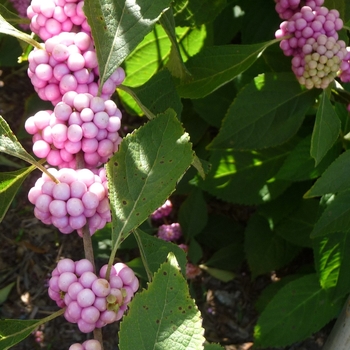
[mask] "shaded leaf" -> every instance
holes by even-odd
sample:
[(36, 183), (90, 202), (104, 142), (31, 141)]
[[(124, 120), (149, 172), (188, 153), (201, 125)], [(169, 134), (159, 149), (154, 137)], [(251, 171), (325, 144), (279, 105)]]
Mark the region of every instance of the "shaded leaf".
[(282, 287), (273, 299), (266, 307), (259, 318), (254, 331), (255, 342), (253, 343), (258, 347), (277, 347), (286, 346), (299, 341), (303, 340), (319, 329), (335, 317), (341, 309), (342, 301), (333, 304), (329, 299), (326, 291), (320, 287), (317, 274), (310, 274), (297, 279)]
[(17, 193), (26, 177), (37, 167), (33, 166), (12, 172), (0, 173), (0, 223), (4, 217), (16, 194)]
[(119, 87), (131, 95), (135, 100), (143, 112), (149, 119), (153, 119), (157, 114), (164, 113), (168, 108), (172, 108), (176, 112), (177, 116), (181, 116), (182, 104), (180, 98), (177, 93), (173, 81), (169, 72), (166, 68), (156, 74), (142, 86), (133, 88), (127, 87)]
[(193, 27), (208, 23), (214, 20), (217, 15), (226, 7), (227, 0), (176, 0), (173, 5), (176, 24), (178, 26), (183, 26)]
[(206, 266), (205, 264), (202, 264), (198, 266), (212, 276), (219, 280), (224, 282), (228, 282), (234, 279), (236, 275), (236, 274), (231, 271), (223, 270), (211, 267)]
[(310, 154), (311, 140), (311, 134), (301, 140), (297, 145), (294, 150), (290, 152), (283, 165), (278, 172), (275, 178), (293, 181), (302, 181), (319, 177), (325, 170), (334, 160), (338, 156), (342, 150), (341, 144), (338, 143), (332, 147), (326, 155), (316, 167), (315, 162)]
[(220, 344), (216, 344), (212, 343), (213, 344), (205, 344), (204, 346), (204, 350), (224, 350), (224, 349)]
[(4, 303), (7, 300), (8, 296), (15, 284), (15, 282), (13, 282), (0, 289), (0, 305)]
[(340, 133), (341, 127), (341, 122), (334, 109), (325, 90), (322, 93), (318, 110), (317, 111), (314, 129), (312, 134), (310, 154), (315, 159), (315, 163), (317, 166), (329, 150), (334, 144), (338, 138)]
[(259, 214), (255, 214), (249, 219), (245, 234), (245, 251), (248, 263), (253, 276), (254, 277), (281, 268), (291, 261), (300, 250), (299, 248), (291, 244), (283, 239), (273, 231), (271, 229), (267, 220)]
[(182, 204), (179, 209), (178, 218), (183, 233), (187, 240), (189, 240), (195, 236), (200, 233), (207, 223), (207, 206), (202, 193), (201, 189), (195, 189), (185, 200)]
[(258, 58), (265, 49), (277, 41), (273, 40), (268, 42), (250, 45), (231, 45), (207, 47), (202, 50), (196, 55), (192, 57), (187, 61), (186, 65), (192, 76), (189, 80), (178, 82), (177, 89), (181, 97), (194, 99), (204, 97), (230, 81), (250, 67)]
[(350, 187), (350, 179), (348, 175), (350, 171), (350, 150), (347, 150), (338, 157), (325, 171), (322, 175), (314, 184), (311, 188), (303, 197), (308, 198), (319, 196), (330, 193), (336, 193), (348, 190)]
[(331, 200), (319, 219), (316, 223), (312, 232), (311, 233), (311, 238), (317, 237), (336, 232), (350, 232), (350, 191), (345, 191), (337, 195)]
[(289, 145), (283, 145), (283, 147), (251, 152), (241, 152), (229, 150), (212, 151), (209, 161), (213, 167), (204, 180), (199, 179), (199, 186), (213, 195), (230, 203), (253, 204), (260, 204), (275, 198), (280, 194), (289, 186), (290, 182), (282, 180), (276, 180), (274, 177), (289, 152)]
[(160, 19), (160, 23), (163, 27), (167, 34), (171, 42), (171, 51), (169, 57), (169, 61), (167, 62), (167, 66), (173, 76), (177, 77), (181, 79), (184, 79), (190, 75), (183, 61), (178, 41), (176, 36), (175, 25), (172, 8), (168, 9)]
[(304, 90), (296, 80), (294, 74), (290, 73), (267, 73), (258, 76), (249, 84), (241, 90), (231, 105), (223, 122), (219, 133), (208, 147), (212, 149), (218, 149), (233, 148), (237, 150), (259, 149), (276, 146), (287, 141), (297, 132), (303, 121), (306, 112), (314, 102), (318, 92), (314, 90)]
[(312, 200), (303, 200), (296, 209), (289, 213), (289, 215), (280, 221), (275, 227), (275, 232), (280, 236), (289, 242), (298, 246), (305, 247), (312, 247), (312, 240), (310, 239), (310, 235), (317, 220), (319, 215), (319, 205), (318, 201)]
[(151, 278), (159, 268), (161, 264), (165, 261), (167, 257), (170, 252), (174, 253), (179, 264), (182, 272), (183, 276), (186, 276), (186, 272), (185, 267), (187, 261), (185, 251), (173, 243), (165, 241), (156, 237), (150, 235), (146, 233), (139, 229), (137, 229), (134, 234), (138, 243), (139, 248), (145, 268)]

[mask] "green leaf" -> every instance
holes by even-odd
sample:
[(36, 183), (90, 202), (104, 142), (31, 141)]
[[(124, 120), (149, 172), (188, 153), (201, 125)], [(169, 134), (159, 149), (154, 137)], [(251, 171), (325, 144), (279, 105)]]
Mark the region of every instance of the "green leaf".
[(206, 226), (202, 231), (196, 238), (201, 245), (205, 246), (210, 249), (217, 251), (226, 246), (231, 245), (242, 246), (244, 238), (244, 228), (235, 220), (226, 216), (222, 215), (215, 215), (212, 214), (208, 216), (208, 222)]
[(187, 260), (186, 259), (186, 255), (183, 249), (182, 249), (177, 245), (173, 243), (164, 241), (156, 237), (150, 235), (146, 233), (139, 229), (136, 229), (134, 233), (136, 240), (137, 240), (141, 256), (146, 270), (151, 278), (154, 273), (158, 270), (161, 264), (165, 261), (167, 257), (170, 252), (174, 253), (179, 264), (183, 275), (186, 276), (186, 272), (185, 268)]
[[(243, 243), (237, 243), (233, 244), (230, 244), (218, 250), (206, 261), (204, 265), (220, 269), (227, 270), (233, 270), (240, 266), (239, 265), (243, 263), (244, 259), (244, 248)], [(215, 235), (215, 232), (212, 233)]]
[(350, 281), (348, 277), (348, 267), (350, 263), (350, 237), (348, 233), (336, 232), (336, 233), (319, 238), (314, 240), (314, 252), (316, 269), (319, 276), (320, 283), (323, 289), (327, 290), (332, 289), (329, 291), (334, 301), (335, 300), (348, 294), (350, 290)]
[(262, 312), (271, 301), (281, 288), (283, 287), (290, 282), (298, 278), (302, 277), (302, 275), (292, 274), (294, 275), (289, 275), (284, 277), (279, 280), (273, 282), (263, 289), (263, 290), (259, 296), (258, 299), (255, 304), (255, 308), (260, 315)]
[(322, 175), (314, 184), (311, 188), (303, 197), (308, 198), (319, 196), (330, 193), (336, 193), (348, 190), (350, 187), (350, 179), (348, 175), (350, 171), (350, 150), (347, 150), (338, 157), (327, 169)]
[(130, 0), (86, 0), (84, 3), (84, 12), (87, 17), (91, 29), (98, 58), (101, 86), (111, 75), (115, 70), (137, 46), (151, 30), (162, 14), (169, 6), (171, 0), (160, 0), (156, 1), (150, 0), (141, 0), (137, 2)]
[(259, 149), (276, 146), (287, 141), (297, 132), (303, 121), (306, 112), (314, 102), (318, 92), (314, 90), (304, 90), (295, 78), (295, 75), (291, 73), (267, 73), (260, 75), (244, 88), (239, 93), (231, 105), (223, 122), (219, 133), (208, 147), (212, 149), (218, 149), (233, 148), (237, 150), (246, 150)]
[(9, 349), (16, 344), (20, 342), (33, 332), (38, 326), (39, 322), (38, 320), (0, 320), (0, 345), (1, 349), (5, 350)]
[(192, 76), (191, 80), (179, 82), (177, 86), (178, 91), (181, 97), (188, 98), (202, 98), (209, 94), (228, 82), (232, 80), (247, 69), (254, 63), (265, 49), (276, 42), (276, 40), (272, 40), (267, 42), (250, 45), (228, 45), (208, 47), (203, 49), (196, 55), (192, 57), (187, 61), (186, 65)]
[(173, 81), (169, 72), (166, 68), (155, 74), (155, 75), (143, 85), (140, 87), (132, 88), (120, 86), (120, 88), (130, 94), (135, 100), (143, 112), (149, 119), (153, 119), (157, 114), (164, 113), (168, 108), (172, 108), (179, 117), (182, 111), (182, 104), (180, 98), (177, 93)]
[(204, 346), (204, 350), (224, 350), (223, 346), (222, 348), (221, 345), (212, 343), (213, 344), (205, 344)]
[(236, 92), (235, 88), (233, 83), (228, 83), (212, 93), (201, 99), (192, 100), (193, 108), (200, 116), (203, 119), (209, 124), (217, 128), (220, 128), (222, 120), (226, 114), (228, 109), (231, 104)]
[(316, 274), (310, 274), (293, 281), (282, 287), (273, 299), (266, 307), (259, 318), (254, 332), (255, 340), (254, 345), (262, 347), (282, 347), (303, 340), (319, 329), (335, 317), (341, 308), (342, 301), (333, 304), (328, 298), (327, 292), (321, 288)]
[(315, 160), (315, 164), (318, 165), (323, 158), (336, 141), (338, 139), (341, 128), (341, 124), (340, 120), (333, 107), (326, 92), (325, 89), (322, 93), (318, 110), (317, 111), (315, 123), (314, 128), (312, 135), (310, 154)]
[(298, 246), (303, 247), (312, 247), (312, 240), (310, 239), (310, 235), (317, 220), (319, 215), (319, 205), (318, 201), (314, 200), (303, 200), (296, 209), (289, 213), (289, 215), (281, 220), (275, 227), (275, 232), (280, 236), (289, 242)]
[(231, 203), (252, 204), (260, 204), (275, 198), (285, 190), (291, 182), (282, 180), (276, 180), (274, 176), (280, 168), (289, 152), (289, 145), (283, 145), (283, 146), (260, 151), (246, 152), (241, 152), (229, 150), (218, 151), (214, 150), (209, 160), (212, 165), (212, 169), (206, 177), (205, 181), (199, 179), (199, 186), (213, 195), (221, 199)]
[(302, 181), (312, 179), (319, 177), (332, 162), (340, 153), (342, 148), (340, 143), (335, 144), (331, 149), (316, 167), (314, 160), (310, 155), (311, 139), (311, 134), (301, 140), (296, 146), (294, 150), (289, 154), (276, 176), (277, 179), (281, 179), (293, 181)]
[(350, 232), (350, 191), (346, 191), (334, 196), (334, 198), (326, 208), (319, 219), (315, 225), (313, 230), (311, 233), (311, 238), (322, 236), (330, 233), (339, 232)]
[(21, 17), (17, 14), (11, 11), (6, 7), (4, 5), (0, 4), (0, 13), (7, 22), (15, 24), (24, 23), (29, 23), (29, 19), (25, 19)]
[(172, 44), (169, 59), (167, 63), (167, 68), (169, 69), (173, 76), (183, 79), (187, 78), (189, 76), (189, 72), (186, 67), (183, 61), (178, 41), (176, 36), (175, 23), (172, 8), (168, 9), (160, 19), (160, 23), (163, 27), (167, 34)]
[(148, 289), (136, 294), (133, 300), (130, 304), (128, 313), (121, 322), (119, 336), (120, 343), (120, 348), (124, 350), (146, 350), (153, 349), (166, 350), (170, 349), (179, 350), (198, 350), (203, 349), (204, 340), (201, 316), (194, 301), (190, 296), (187, 283), (181, 273), (174, 256), (171, 252), (166, 262), (162, 264), (159, 270), (155, 274), (152, 282), (148, 284)]
[(179, 211), (179, 215), (178, 219), (183, 233), (187, 240), (189, 240), (195, 236), (200, 233), (207, 223), (207, 206), (205, 201), (201, 189), (196, 188), (185, 200), (180, 207)]
[(227, 3), (227, 0), (175, 0), (174, 5), (173, 3), (176, 25), (184, 27), (184, 26), (193, 27), (208, 23), (213, 21), (218, 14), (224, 9)]
[(113, 247), (121, 242), (129, 235), (131, 230), (140, 225), (154, 211), (161, 206), (174, 190), (177, 182), (183, 175), (193, 160), (193, 153), (188, 135), (184, 131), (174, 112), (169, 110), (164, 114), (160, 115), (124, 138), (117, 151), (107, 164), (107, 170), (109, 181), (109, 193), (113, 218), (112, 227), (112, 237)]
[(1, 49), (0, 66), (3, 67), (13, 67), (18, 68), (19, 66), (18, 58), (21, 56), (22, 52), (21, 47), (17, 39), (8, 35), (2, 34), (0, 32), (0, 51)]
[(249, 219), (245, 234), (245, 251), (249, 266), (252, 272), (253, 277), (284, 267), (299, 251), (299, 249), (283, 239), (270, 228), (269, 223), (265, 218), (258, 214), (255, 214)]
[(0, 305), (4, 303), (7, 299), (9, 294), (11, 291), (13, 287), (13, 286), (17, 283), (13, 282), (0, 289)]
[(198, 174), (203, 178), (201, 179), (205, 179), (206, 175), (210, 171), (211, 167), (211, 164), (204, 160), (197, 157), (199, 156), (195, 155), (193, 160), (192, 165), (198, 172)]
[(226, 283), (232, 280), (236, 277), (236, 274), (231, 271), (228, 271), (215, 268), (209, 267), (203, 264), (202, 264), (198, 266), (209, 274), (217, 279)]
[(4, 17), (0, 14), (0, 33), (1, 33), (15, 37), (39, 49), (43, 49), (43, 47), (35, 40), (29, 35), (25, 33), (20, 31), (7, 22)]
[[(144, 39), (128, 57), (125, 62), (125, 67), (126, 77), (124, 83), (124, 85), (135, 87), (143, 84), (148, 80), (159, 70), (166, 64), (171, 52), (171, 43), (168, 36), (163, 28), (159, 25), (155, 25), (153, 31), (147, 35)], [(206, 31), (204, 26), (197, 28), (176, 28), (176, 33), (177, 41), (179, 44), (183, 60), (185, 61), (191, 56), (197, 53), (203, 46), (206, 35)]]
[(20, 342), (33, 332), (36, 328), (45, 323), (63, 314), (66, 309), (61, 309), (54, 313), (43, 319), (37, 320), (25, 320), (3, 319), (0, 320), (0, 348), (3, 350), (7, 350), (11, 348), (16, 344)]
[[(241, 2), (239, 6), (243, 7), (244, 13), (243, 21), (241, 31), (241, 41), (243, 44), (247, 44), (265, 41), (273, 37), (277, 28), (279, 28), (281, 21), (275, 9), (275, 2), (266, 2), (262, 0), (254, 0), (256, 1), (246, 0), (248, 1)], [(258, 21), (259, 25), (259, 30), (256, 30), (255, 25)]]
[(26, 177), (37, 167), (31, 165), (30, 167), (11, 172), (6, 172), (0, 173), (0, 223), (4, 217), (16, 194), (17, 193)]
[(42, 164), (34, 159), (22, 146), (14, 134), (5, 120), (0, 116), (0, 152), (2, 152), (21, 159), (35, 166), (40, 169), (43, 168)]

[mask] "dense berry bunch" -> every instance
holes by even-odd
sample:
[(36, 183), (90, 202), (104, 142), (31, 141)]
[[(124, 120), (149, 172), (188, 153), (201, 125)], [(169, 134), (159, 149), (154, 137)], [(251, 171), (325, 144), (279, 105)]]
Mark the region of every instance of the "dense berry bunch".
[(92, 235), (96, 230), (104, 227), (106, 223), (111, 221), (109, 202), (107, 195), (107, 180), (104, 168), (93, 171), (86, 169), (73, 170), (65, 167), (59, 170), (52, 168), (47, 170), (60, 182), (56, 184), (48, 175), (44, 174), (36, 182), (34, 187), (29, 190), (28, 197), (30, 202), (35, 205), (34, 213), (37, 218), (46, 224), (52, 224), (66, 235), (78, 229), (78, 234), (82, 236), (82, 228), (88, 223)]
[(322, 6), (324, 2), (324, 0), (303, 0), (305, 1), (297, 0), (275, 0), (276, 4), (275, 7), (276, 11), (281, 19), (289, 20), (295, 13), (299, 12), (302, 6), (307, 6), (314, 10), (318, 7)]
[(94, 272), (93, 266), (87, 259), (83, 259), (76, 262), (70, 259), (63, 259), (58, 262), (57, 267), (53, 270), (51, 280), (50, 278), (48, 292), (51, 299), (55, 301), (60, 308), (66, 307), (64, 316), (70, 323), (76, 323), (81, 332), (88, 333), (96, 329), (121, 319), (127, 308), (128, 304), (138, 289), (139, 285), (138, 280), (131, 269), (123, 263), (117, 263), (112, 267), (109, 280), (106, 279), (107, 264), (100, 269), (99, 278)]
[(182, 233), (181, 228), (179, 223), (173, 223), (169, 225), (166, 224), (162, 225), (158, 228), (158, 232), (157, 234), (158, 238), (159, 238), (166, 241), (175, 241), (179, 239), (182, 235)]
[(167, 200), (164, 204), (151, 214), (151, 218), (155, 220), (158, 220), (163, 218), (169, 216), (172, 210), (172, 204), (170, 200)]
[(121, 138), (118, 133), (120, 127), (122, 115), (120, 111), (112, 100), (105, 100), (99, 97), (95, 97), (87, 93), (79, 94), (73, 91), (69, 91), (63, 96), (62, 101), (57, 104), (53, 111), (40, 111), (26, 121), (25, 128), (28, 133), (33, 135), (33, 151), (36, 156), (40, 158), (46, 158), (48, 163), (52, 166), (57, 166), (60, 168), (76, 168), (76, 155), (82, 153), (86, 167), (90, 168), (94, 168), (106, 162), (118, 148)]
[[(41, 99), (50, 101), (55, 105), (62, 100), (62, 96), (69, 91), (75, 91), (79, 93), (89, 93), (96, 97), (99, 86), (99, 75), (97, 58), (92, 39), (89, 35), (83, 32), (75, 33), (62, 32), (44, 42), (43, 49), (36, 48), (31, 51), (28, 57), (29, 64), (28, 71), (28, 75), (36, 91)], [(101, 97), (108, 100), (114, 92), (117, 86), (121, 84), (125, 78), (125, 74), (123, 69), (119, 67), (103, 85), (101, 93)]]
[(282, 22), (279, 29), (276, 33), (276, 38), (285, 38), (280, 41), (280, 46), (286, 56), (293, 56), (292, 63), (292, 69), (301, 84), (305, 85), (309, 89), (314, 87), (324, 89), (334, 80), (347, 53), (345, 41), (338, 39), (338, 31), (342, 28), (343, 23), (337, 10), (329, 10), (325, 7), (321, 7), (317, 6), (313, 8), (309, 6), (303, 6), (299, 11), (294, 13), (287, 21)]
[(309, 38), (317, 39), (319, 35), (323, 34), (328, 38), (332, 37), (336, 40), (338, 40), (338, 31), (342, 28), (343, 24), (342, 20), (339, 17), (339, 12), (336, 10), (329, 10), (325, 7), (320, 7), (313, 10), (307, 6), (303, 6), (300, 11), (295, 14), (287, 21), (282, 22), (279, 29), (276, 33), (276, 38), (281, 38), (285, 36), (289, 36), (288, 38), (284, 39), (280, 42), (280, 46), (286, 56), (294, 56), (302, 54)]
[(83, 342), (82, 344), (78, 343), (72, 344), (69, 348), (69, 350), (100, 350), (102, 349), (101, 345), (98, 340), (93, 339)]
[(27, 17), (31, 20), (30, 29), (44, 41), (62, 32), (69, 32), (73, 31), (78, 32), (85, 32), (90, 33), (91, 31), (86, 19), (83, 9), (84, 1), (80, 0), (32, 0), (30, 5), (27, 9)]
[(303, 59), (298, 59), (299, 56), (295, 56), (292, 61), (292, 68), (300, 83), (304, 85), (309, 89), (313, 88), (313, 87), (325, 89), (334, 79), (336, 77), (341, 65), (341, 63), (347, 53), (345, 46), (345, 42), (341, 40), (336, 41), (333, 37), (328, 38), (322, 34), (316, 40), (313, 38), (308, 39), (307, 43), (304, 47), (304, 55)]
[(350, 82), (350, 50), (349, 52), (350, 48), (347, 48), (347, 52), (340, 65), (340, 70), (339, 77), (342, 82)]

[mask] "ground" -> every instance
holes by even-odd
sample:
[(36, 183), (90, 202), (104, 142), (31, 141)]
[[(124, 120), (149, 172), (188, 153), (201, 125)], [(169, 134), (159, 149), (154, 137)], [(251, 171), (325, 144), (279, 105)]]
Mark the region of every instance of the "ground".
[[(0, 290), (13, 282), (13, 287), (10, 294), (0, 306), (0, 318), (25, 319), (38, 319), (43, 318), (57, 311), (58, 307), (47, 295), (47, 284), (51, 272), (60, 258), (66, 257), (78, 260), (84, 257), (81, 238), (77, 234), (63, 235), (52, 227), (41, 224), (33, 215), (33, 207), (27, 199), (27, 192), (41, 173), (34, 171), (24, 183), (4, 219), (0, 224)], [(228, 350), (244, 350), (253, 349), (253, 329), (257, 319), (257, 314), (254, 305), (263, 288), (271, 282), (269, 275), (252, 280), (247, 267), (243, 264), (232, 281), (224, 283), (203, 272), (191, 282), (199, 309), (201, 310), (206, 339), (210, 342), (219, 342)], [(34, 92), (24, 72), (14, 72), (10, 69), (4, 69), (2, 76), (3, 85), (0, 89), (0, 113), (8, 122), (16, 135), (21, 135), (23, 144), (30, 152), (31, 145), (30, 138), (23, 133), (24, 113), (24, 101)], [(16, 350), (33, 349), (46, 349), (57, 350), (68, 349), (72, 343), (84, 341), (87, 336), (79, 332), (77, 326), (70, 324), (62, 317), (58, 317), (43, 326), (23, 341), (12, 348)], [(303, 342), (276, 350), (314, 350), (321, 349), (334, 323), (330, 323), (320, 331)], [(103, 331), (106, 350), (117, 349), (117, 341), (118, 323), (107, 326)], [(10, 165), (5, 165), (4, 160), (0, 158), (0, 171), (14, 170)], [(140, 121), (125, 118), (125, 125), (135, 125)], [(233, 208), (241, 215), (245, 208)], [(99, 259), (96, 263), (101, 266), (107, 260)], [(221, 202), (216, 202), (215, 207), (220, 209)], [(227, 209), (226, 204), (222, 203), (223, 211)], [(17, 160), (7, 157), (7, 160), (18, 162)]]

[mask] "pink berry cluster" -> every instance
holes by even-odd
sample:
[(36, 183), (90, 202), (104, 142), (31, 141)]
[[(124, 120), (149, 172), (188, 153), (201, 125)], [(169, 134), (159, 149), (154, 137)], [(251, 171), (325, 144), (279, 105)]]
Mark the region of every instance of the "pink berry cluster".
[(116, 104), (110, 98), (125, 77), (125, 71), (118, 67), (101, 87), (96, 51), (90, 29), (83, 10), (84, 0), (32, 0), (27, 9), (31, 30), (44, 42), (30, 52), (28, 59), (28, 75), (40, 99), (53, 103), (53, 109), (43, 110), (29, 117), (25, 124), (25, 129), (32, 137), (34, 154), (39, 158), (45, 159), (50, 167), (57, 167), (60, 171), (50, 168), (50, 173), (57, 177), (55, 181), (45, 174), (39, 179), (29, 193), (29, 199), (35, 206), (34, 213), (37, 218), (47, 224), (52, 224), (65, 234), (77, 230), (80, 236), (84, 226), (89, 225), (91, 235), (111, 220), (107, 189), (107, 182), (104, 170), (99, 170), (117, 150), (121, 140), (119, 133), (122, 115)]
[(158, 227), (158, 231), (157, 234), (158, 238), (159, 238), (166, 241), (176, 241), (181, 238), (182, 234), (182, 231), (179, 223), (172, 223), (170, 224), (164, 224)]
[(91, 31), (86, 19), (83, 9), (84, 1), (80, 0), (32, 0), (30, 5), (27, 9), (27, 17), (31, 20), (30, 29), (42, 39), (46, 40), (63, 32), (77, 31), (90, 33)]
[(275, 9), (281, 19), (289, 20), (295, 13), (299, 11), (302, 6), (307, 6), (314, 10), (318, 7), (322, 6), (325, 0), (275, 0), (276, 6), (275, 4)]
[(276, 9), (281, 18), (286, 19), (280, 26), (275, 35), (277, 39), (281, 39), (280, 46), (286, 56), (293, 56), (292, 61), (292, 69), (300, 83), (310, 89), (314, 87), (325, 89), (334, 79), (338, 75), (341, 68), (341, 64), (347, 55), (346, 43), (342, 40), (338, 40), (338, 32), (343, 26), (343, 22), (339, 16), (339, 12), (334, 9), (330, 10), (322, 5), (324, 0), (306, 1), (306, 6), (302, 6), (301, 2), (292, 0), (286, 1), (281, 0), (276, 2)]
[(123, 263), (117, 263), (112, 267), (108, 281), (106, 277), (108, 265), (105, 265), (100, 269), (98, 277), (94, 272), (94, 268), (89, 260), (83, 259), (75, 262), (70, 259), (66, 258), (59, 261), (56, 267), (53, 271), (49, 283), (48, 293), (51, 299), (55, 301), (58, 306), (62, 308), (66, 307), (64, 314), (65, 319), (72, 323), (76, 323), (80, 331), (84, 333), (92, 332), (96, 328), (101, 328), (108, 324), (112, 323), (121, 319), (135, 293), (139, 287), (139, 283), (131, 268)]
[(69, 91), (64, 94), (61, 102), (56, 105), (53, 111), (39, 111), (35, 115), (28, 118), (25, 124), (25, 128), (28, 133), (33, 135), (33, 153), (40, 158), (46, 158), (47, 162), (52, 166), (76, 168), (77, 164), (76, 154), (82, 154), (86, 166), (91, 168), (98, 167), (107, 161), (118, 148), (121, 138), (118, 133), (121, 125), (121, 112), (112, 100), (108, 100), (89, 94), (79, 94), (74, 91)]
[(81, 344), (80, 343), (76, 343), (72, 344), (69, 348), (69, 350), (103, 350), (99, 341), (94, 339), (91, 339), (86, 341)]
[(185, 244), (179, 242), (183, 236), (181, 227), (179, 223), (175, 222), (169, 223), (169, 217), (172, 211), (173, 206), (169, 198), (164, 204), (155, 211), (151, 216), (154, 226), (157, 226), (157, 237), (165, 241), (176, 243), (179, 247), (185, 251), (187, 257), (186, 270), (186, 279), (193, 279), (201, 274), (201, 269), (196, 265), (191, 263), (188, 258), (188, 251), (189, 247)]
[[(50, 101), (55, 105), (62, 100), (62, 96), (69, 91), (75, 91), (79, 93), (89, 93), (96, 97), (99, 86), (99, 75), (97, 58), (96, 53), (91, 36), (84, 32), (59, 32), (61, 33), (47, 39), (43, 45), (44, 49), (40, 49), (36, 48), (30, 52), (28, 59), (29, 63), (28, 71), (28, 75), (36, 91), (41, 99)], [(125, 77), (124, 69), (118, 68), (104, 84), (102, 90), (101, 97), (108, 100), (114, 92), (117, 86), (121, 84)]]
[(172, 204), (170, 200), (167, 200), (163, 205), (154, 211), (151, 215), (151, 219), (156, 220), (162, 219), (163, 217), (167, 217), (172, 211)]
[(95, 231), (104, 227), (106, 223), (111, 221), (111, 217), (109, 203), (107, 195), (107, 181), (105, 169), (103, 168), (93, 171), (85, 168), (76, 170), (69, 168), (63, 168), (57, 171), (54, 167), (47, 170), (60, 182), (54, 182), (51, 177), (43, 173), (41, 177), (36, 181), (35, 186), (31, 188), (28, 194), (29, 201), (35, 206), (34, 211), (34, 215), (45, 224), (51, 224), (58, 228), (63, 234), (68, 234), (76, 230), (81, 237), (82, 235), (82, 229), (88, 223), (91, 236)]

